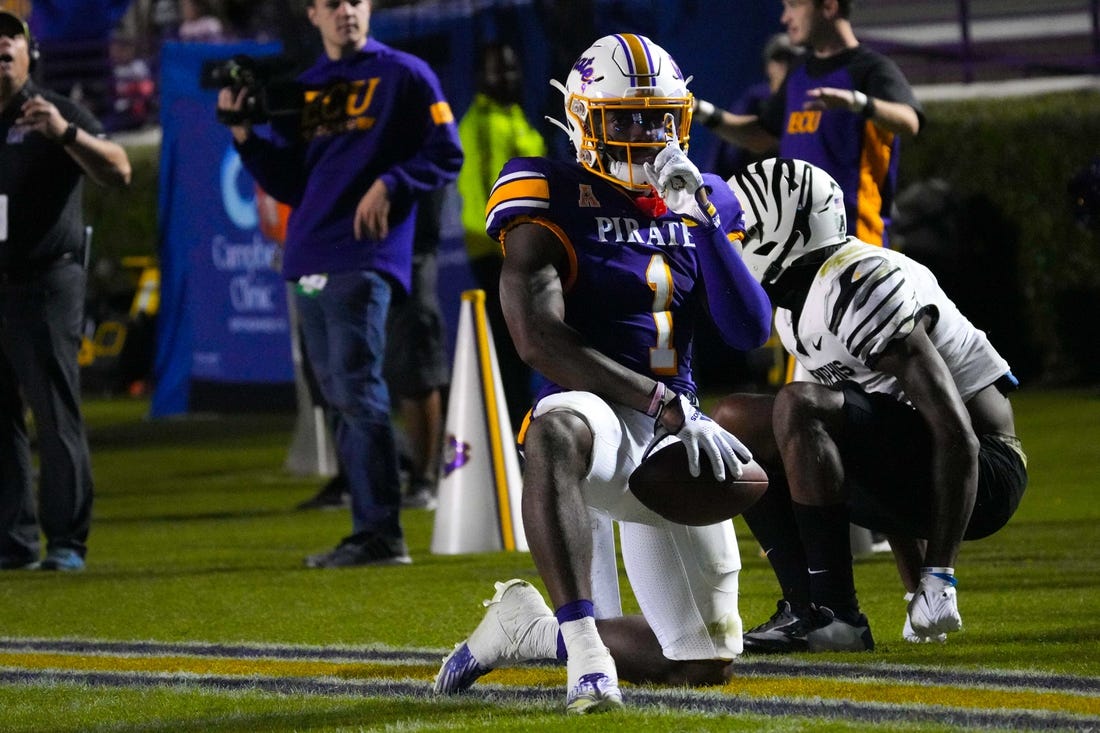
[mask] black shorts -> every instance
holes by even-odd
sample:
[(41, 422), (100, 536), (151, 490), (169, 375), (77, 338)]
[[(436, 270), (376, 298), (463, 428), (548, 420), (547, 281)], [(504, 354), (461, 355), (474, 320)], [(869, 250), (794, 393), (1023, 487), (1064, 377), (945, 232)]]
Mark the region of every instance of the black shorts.
[[(852, 382), (839, 385), (844, 397), (844, 431), (838, 444), (844, 466), (851, 521), (857, 525), (890, 534), (928, 538), (931, 521), (931, 438), (925, 422), (914, 408), (887, 395), (866, 392)], [(1027, 483), (1026, 463), (1018, 440), (1013, 436), (986, 434), (979, 436), (977, 499), (964, 539), (973, 540), (989, 536), (1004, 526), (1018, 508)]]
[(390, 390), (397, 397), (418, 397), (449, 383), (449, 371), (446, 356), (444, 322), (437, 294), (437, 279), (438, 267), (435, 253), (416, 253), (413, 258), (412, 285), (410, 295), (392, 305), (387, 324), (387, 341), (384, 368), (384, 375)]

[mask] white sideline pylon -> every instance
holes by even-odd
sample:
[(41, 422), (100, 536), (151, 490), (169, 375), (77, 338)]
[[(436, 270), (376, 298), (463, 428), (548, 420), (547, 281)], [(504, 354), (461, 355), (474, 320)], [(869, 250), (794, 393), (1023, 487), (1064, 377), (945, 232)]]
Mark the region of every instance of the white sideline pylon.
[(497, 551), (528, 551), (520, 510), (522, 480), (492, 336), (485, 310), (484, 290), (469, 290), (462, 293), (450, 390), (444, 428), (444, 442), (437, 504), (430, 549), (432, 553), (445, 555)]

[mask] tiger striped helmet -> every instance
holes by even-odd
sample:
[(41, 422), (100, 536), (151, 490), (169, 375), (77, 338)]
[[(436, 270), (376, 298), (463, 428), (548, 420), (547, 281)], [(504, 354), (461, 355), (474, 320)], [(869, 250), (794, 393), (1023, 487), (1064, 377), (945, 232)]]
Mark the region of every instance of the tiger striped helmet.
[(773, 284), (797, 260), (810, 252), (845, 242), (847, 238), (845, 210), (842, 191), (838, 183), (824, 170), (802, 160), (774, 158), (750, 165), (742, 172), (731, 177), (728, 182), (744, 209), (746, 233), (743, 242), (743, 260), (754, 277), (764, 285)]
[(687, 150), (692, 113), (692, 96), (687, 88), (688, 81), (668, 53), (644, 36), (629, 34), (616, 34), (600, 38), (581, 54), (573, 66), (564, 85), (554, 79), (550, 83), (564, 94), (565, 123), (551, 119), (568, 134), (581, 164), (596, 175), (637, 190), (648, 188), (642, 168), (644, 162), (651, 162), (665, 143), (665, 113), (672, 113), (678, 140), (683, 149)]

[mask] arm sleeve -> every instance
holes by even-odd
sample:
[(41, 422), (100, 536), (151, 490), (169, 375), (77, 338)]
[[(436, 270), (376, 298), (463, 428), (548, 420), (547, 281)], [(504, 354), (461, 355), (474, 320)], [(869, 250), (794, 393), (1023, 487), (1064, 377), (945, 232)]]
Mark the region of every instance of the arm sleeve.
[(418, 195), (442, 187), (456, 180), (463, 161), (463, 152), (452, 110), (443, 95), (439, 81), (433, 72), (426, 66), (410, 76), (407, 98), (410, 110), (416, 111), (409, 123), (410, 135), (422, 130), (423, 140), (413, 155), (382, 174), (380, 178), (386, 185), (393, 199)]
[(917, 114), (922, 128), (925, 122), (925, 114), (922, 106), (916, 97), (908, 81), (896, 63), (891, 59), (884, 56), (880, 56), (875, 58), (869, 69), (863, 84), (859, 85), (860, 90), (873, 97), (887, 101), (902, 103), (912, 107)]
[(729, 346), (741, 350), (749, 350), (763, 345), (770, 336), (772, 308), (768, 297), (745, 265), (735, 244), (743, 236), (744, 218), (740, 204), (727, 184), (715, 175), (707, 174), (704, 179), (710, 201), (714, 204), (722, 224), (715, 227), (696, 225), (691, 231), (696, 244), (710, 314), (722, 338)]
[(253, 131), (243, 144), (234, 143), (235, 148), (240, 156), (243, 164), (263, 190), (282, 203), (295, 207), (300, 203), (304, 192), (307, 177), (304, 167), (304, 150), (299, 146), (277, 144)]
[(94, 116), (90, 111), (79, 105), (74, 104), (70, 106), (60, 107), (54, 99), (50, 99), (59, 109), (67, 120), (74, 123), (83, 130), (96, 137), (103, 138), (107, 137), (105, 129), (99, 119)]
[(769, 97), (761, 102), (760, 110), (758, 118), (760, 125), (769, 133), (778, 138), (782, 135), (786, 113), (787, 79), (789, 75), (784, 80), (779, 89)]

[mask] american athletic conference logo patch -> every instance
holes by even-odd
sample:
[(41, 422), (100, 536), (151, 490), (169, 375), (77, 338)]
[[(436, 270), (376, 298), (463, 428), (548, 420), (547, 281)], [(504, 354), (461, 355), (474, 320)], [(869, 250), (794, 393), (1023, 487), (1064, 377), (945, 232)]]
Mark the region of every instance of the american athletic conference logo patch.
[(578, 195), (578, 208), (600, 208), (601, 204), (595, 196), (591, 185), (587, 184), (579, 184)]

